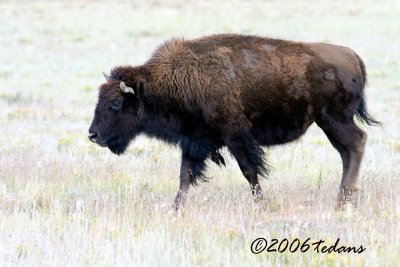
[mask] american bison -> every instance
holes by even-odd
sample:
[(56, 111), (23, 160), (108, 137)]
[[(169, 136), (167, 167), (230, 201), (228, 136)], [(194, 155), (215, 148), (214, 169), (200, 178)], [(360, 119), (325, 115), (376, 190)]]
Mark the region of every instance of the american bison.
[(225, 146), (237, 161), (244, 176), (250, 184), (255, 202), (263, 198), (258, 176), (267, 176), (268, 169), (262, 147), (286, 143), (295, 140), (305, 133), (308, 127), (314, 122), (324, 131), (332, 145), (340, 154), (343, 164), (343, 171), (338, 202), (339, 206), (351, 199), (352, 194), (357, 188), (357, 178), (367, 136), (354, 122), (354, 115), (362, 122), (372, 125), (380, 124), (368, 114), (364, 94), (366, 72), (364, 64), (360, 57), (349, 48), (323, 43), (307, 43), (232, 34), (219, 34), (192, 40), (173, 39), (162, 44), (144, 65), (115, 67), (106, 78), (107, 82), (101, 85), (94, 118), (89, 130), (89, 139), (101, 146), (107, 147), (115, 154), (123, 153), (132, 139), (140, 133), (179, 145), (182, 151), (179, 189), (174, 204), (177, 209), (184, 204), (190, 184), (195, 185), (200, 180), (205, 180), (204, 171), (207, 158), (219, 165), (226, 165), (219, 149)]

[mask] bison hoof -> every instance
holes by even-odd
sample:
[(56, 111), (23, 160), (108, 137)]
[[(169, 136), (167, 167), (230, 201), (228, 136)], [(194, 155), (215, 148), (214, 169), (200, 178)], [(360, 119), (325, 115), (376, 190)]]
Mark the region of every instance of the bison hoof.
[(255, 204), (262, 203), (264, 199), (264, 196), (262, 194), (258, 194), (253, 196), (253, 200)]
[(349, 187), (341, 188), (339, 194), (337, 203), (336, 208), (336, 210), (344, 210), (347, 204), (350, 204), (355, 207), (358, 207), (359, 203), (360, 203), (361, 191), (359, 187), (355, 186), (351, 187)]

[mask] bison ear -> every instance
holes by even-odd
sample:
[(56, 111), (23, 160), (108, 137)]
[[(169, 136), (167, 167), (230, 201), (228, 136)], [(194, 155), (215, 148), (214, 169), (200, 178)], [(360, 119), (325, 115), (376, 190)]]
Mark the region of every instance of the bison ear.
[(140, 97), (143, 97), (144, 91), (144, 83), (141, 81), (140, 80), (137, 84), (137, 91)]
[(125, 82), (121, 81), (120, 84), (120, 88), (122, 92), (127, 93), (135, 94), (134, 90), (132, 90), (134, 89), (130, 87), (125, 84)]

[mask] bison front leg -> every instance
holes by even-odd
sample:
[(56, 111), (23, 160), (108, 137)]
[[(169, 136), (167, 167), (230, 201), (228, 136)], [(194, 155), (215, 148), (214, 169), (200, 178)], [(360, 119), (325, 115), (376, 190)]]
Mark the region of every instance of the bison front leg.
[(180, 183), (178, 192), (175, 199), (174, 204), (175, 210), (177, 210), (181, 207), (185, 205), (186, 200), (188, 191), (190, 186), (192, 173), (191, 169), (193, 165), (193, 160), (189, 157), (188, 156), (183, 154), (182, 157), (180, 172)]
[(248, 181), (250, 185), (255, 203), (259, 202), (263, 199), (262, 190), (258, 179), (258, 175), (267, 175), (267, 169), (265, 168), (266, 164), (264, 160), (264, 152), (254, 139), (248, 133), (243, 135), (237, 135), (230, 139), (228, 144), (228, 148), (231, 153), (236, 159), (241, 170), (244, 176)]
[(184, 152), (182, 154), (182, 158), (180, 172), (180, 184), (179, 189), (174, 202), (174, 206), (175, 210), (177, 210), (184, 206), (186, 201), (187, 195), (189, 190), (190, 184), (196, 184), (196, 178), (202, 175), (202, 173), (205, 167), (205, 156), (199, 157), (195, 157), (191, 156)]

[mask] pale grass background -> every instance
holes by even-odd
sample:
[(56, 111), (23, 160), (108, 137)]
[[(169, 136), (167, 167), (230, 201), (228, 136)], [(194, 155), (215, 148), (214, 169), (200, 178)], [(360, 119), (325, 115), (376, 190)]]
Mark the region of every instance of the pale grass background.
[[(399, 72), (400, 38), (399, 1), (196, 1), (0, 1), (0, 266), (127, 266), (224, 266), (394, 266), (400, 262), (400, 89)], [(324, 41), (352, 47), (365, 61), (369, 75), (367, 91), (369, 109), (376, 118), (383, 121), (384, 128), (367, 128), (369, 138), (361, 171), (362, 203), (359, 208), (336, 213), (334, 206), (341, 173), (341, 160), (320, 129), (313, 125), (302, 139), (291, 144), (268, 149), (269, 160), (274, 168), (270, 178), (261, 182), (268, 200), (256, 210), (253, 206), (249, 187), (232, 158), (225, 152), (228, 167), (220, 170), (211, 164), (207, 174), (213, 178), (210, 182), (191, 189), (186, 210), (178, 216), (168, 212), (178, 186), (179, 151), (158, 141), (140, 137), (133, 142), (125, 155), (118, 157), (88, 141), (86, 137), (97, 96), (97, 86), (104, 81), (101, 72), (122, 64), (142, 64), (162, 41), (173, 36), (195, 37), (220, 32), (243, 33), (307, 41)], [(302, 253), (263, 253), (255, 256), (249, 251), (250, 242), (260, 236), (268, 238), (294, 238), (333, 241), (340, 237), (343, 244), (367, 247), (362, 255)]]

